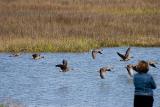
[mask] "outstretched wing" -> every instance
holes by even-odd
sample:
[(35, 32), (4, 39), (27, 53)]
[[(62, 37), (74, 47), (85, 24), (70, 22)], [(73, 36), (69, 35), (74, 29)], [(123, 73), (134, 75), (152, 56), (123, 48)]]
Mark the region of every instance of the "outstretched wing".
[(68, 64), (67, 60), (63, 59), (62, 63), (64, 64), (62, 65), (67, 65)]
[(97, 52), (100, 54), (102, 54), (102, 50), (98, 49)]
[(126, 52), (125, 56), (129, 56), (130, 50), (132, 48), (129, 47)]
[(102, 79), (104, 79), (104, 77), (103, 73), (100, 73), (101, 80)]
[(100, 74), (101, 79), (104, 79), (104, 72), (102, 71), (99, 72)]
[(124, 61), (125, 58), (126, 57), (118, 52), (117, 53)]
[(127, 70), (129, 75), (130, 75), (131, 78), (133, 76), (133, 72), (132, 68), (126, 67)]
[(148, 61), (148, 64), (153, 67), (157, 68), (155, 64), (157, 64), (157, 62), (153, 61)]
[(149, 65), (155, 68), (157, 68), (155, 64), (154, 63), (150, 63)]
[(96, 57), (97, 52), (93, 51), (92, 52), (92, 58), (95, 59)]
[(60, 67), (60, 68), (64, 66), (61, 64), (57, 64), (56, 67)]

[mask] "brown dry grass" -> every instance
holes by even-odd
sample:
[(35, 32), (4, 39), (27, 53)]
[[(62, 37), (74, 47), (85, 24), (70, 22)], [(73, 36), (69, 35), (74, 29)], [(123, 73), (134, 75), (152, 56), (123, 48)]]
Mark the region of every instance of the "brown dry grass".
[(160, 46), (160, 0), (0, 0), (0, 51), (20, 51), (24, 50), (34, 52), (49, 52), (47, 51), (56, 52), (81, 52), (86, 51), (92, 48), (119, 46)]

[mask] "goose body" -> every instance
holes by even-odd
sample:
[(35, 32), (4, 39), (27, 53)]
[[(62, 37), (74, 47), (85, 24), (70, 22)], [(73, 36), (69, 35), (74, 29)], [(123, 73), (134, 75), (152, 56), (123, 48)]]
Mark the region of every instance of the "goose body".
[(131, 59), (132, 58), (134, 58), (129, 55), (131, 47), (129, 47), (126, 52), (125, 54), (122, 54), (118, 52), (117, 53), (121, 58), (122, 60), (119, 61), (127, 61)]
[(39, 59), (44, 58), (44, 56), (42, 56), (39, 54), (32, 54), (32, 58), (36, 60)]
[(68, 63), (66, 59), (65, 61), (63, 58), (62, 64), (57, 64), (56, 67), (58, 67), (63, 71), (61, 72), (65, 72), (69, 71)]

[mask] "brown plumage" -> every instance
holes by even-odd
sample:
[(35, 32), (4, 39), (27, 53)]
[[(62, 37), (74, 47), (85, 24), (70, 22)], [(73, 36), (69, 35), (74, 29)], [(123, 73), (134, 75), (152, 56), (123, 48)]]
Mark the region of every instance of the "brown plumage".
[(66, 59), (65, 61), (63, 58), (62, 64), (57, 64), (56, 67), (58, 67), (63, 71), (61, 72), (65, 72), (69, 71), (68, 63)]
[(120, 54), (118, 51), (117, 54), (123, 59), (119, 61), (127, 61), (131, 59), (132, 58), (134, 58), (129, 55), (131, 47), (129, 47), (126, 52), (125, 54)]
[(93, 51), (92, 49), (92, 58), (95, 59), (97, 54), (100, 53), (98, 54), (102, 54), (102, 50), (98, 49), (94, 49)]
[(100, 74), (101, 79), (104, 79), (104, 77), (107, 71), (111, 71), (111, 68), (106, 67), (102, 67), (102, 69), (101, 67), (99, 71), (98, 71)]

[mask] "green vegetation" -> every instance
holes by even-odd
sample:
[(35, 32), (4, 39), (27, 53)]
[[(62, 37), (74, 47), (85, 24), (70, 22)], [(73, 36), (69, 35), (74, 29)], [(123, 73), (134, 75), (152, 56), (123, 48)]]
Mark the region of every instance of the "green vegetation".
[(141, 46), (145, 47), (160, 46), (160, 0), (1, 0), (0, 3), (0, 52), (20, 51), (35, 52), (80, 52), (87, 51), (93, 48), (107, 47), (120, 46)]

